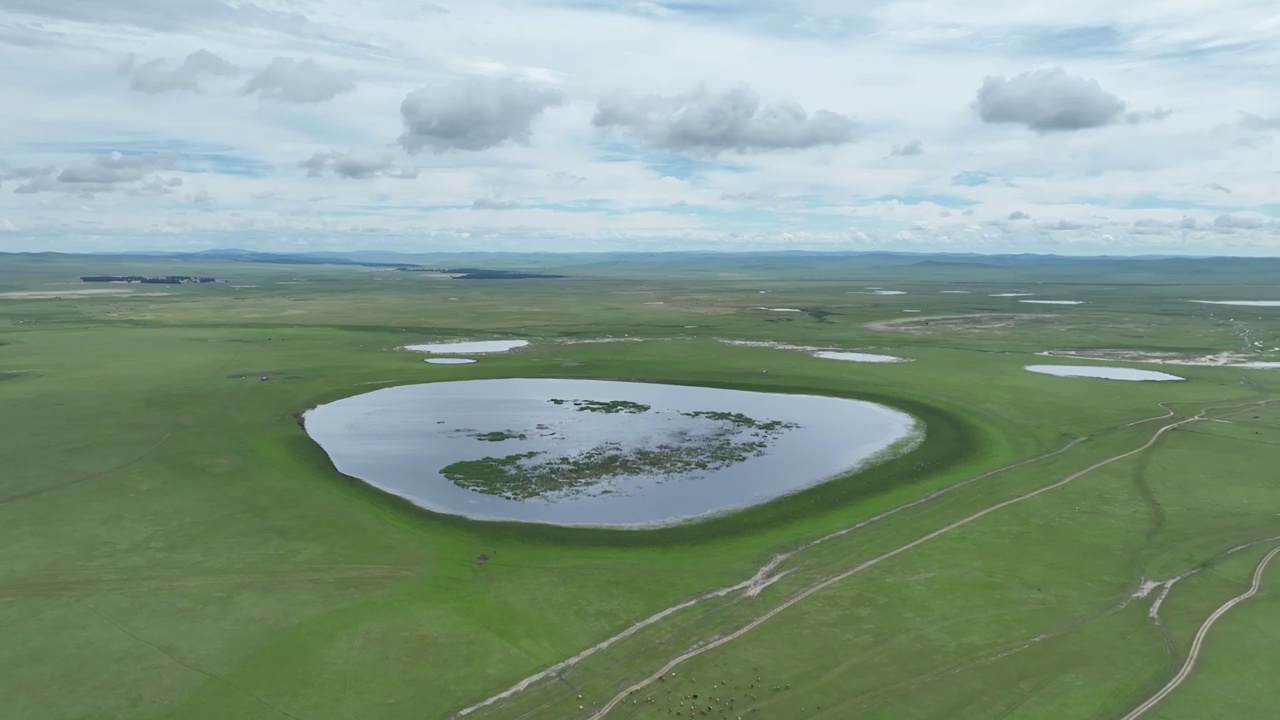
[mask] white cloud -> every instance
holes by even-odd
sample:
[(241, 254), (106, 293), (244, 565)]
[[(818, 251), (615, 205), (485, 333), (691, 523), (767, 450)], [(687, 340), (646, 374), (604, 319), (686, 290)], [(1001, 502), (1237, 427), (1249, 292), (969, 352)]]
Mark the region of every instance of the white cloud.
[(227, 76), (236, 74), (237, 68), (214, 53), (201, 49), (189, 54), (183, 62), (175, 67), (167, 60), (159, 59), (143, 62), (135, 55), (128, 55), (120, 66), (122, 71), (130, 75), (131, 80), (130, 87), (135, 91), (152, 94), (181, 90), (186, 91), (199, 91), (201, 79), (205, 76)]
[(473, 210), (512, 210), (520, 208), (520, 204), (514, 200), (494, 198), (479, 198), (474, 201), (471, 206)]
[(218, 203), (208, 192), (203, 190), (193, 194), (190, 198), (191, 202), (200, 210), (206, 212), (211, 212), (217, 209)]
[(895, 145), (891, 150), (890, 157), (910, 157), (924, 155), (924, 148), (921, 140), (916, 139), (902, 145)]
[[(0, 114), (0, 216), (24, 229), (9, 245), (54, 236), (62, 247), (122, 247), (150, 243), (228, 243), (422, 249), (483, 243), (511, 249), (857, 247), (1085, 252), (1280, 252), (1274, 189), (1280, 118), (1268, 69), (1280, 64), (1269, 7), (1249, 0), (1038, 3), (991, 0), (976, 13), (971, 4), (924, 0), (683, 3), (476, 0), (440, 10), (412, 0), (268, 2), (125, 0), (0, 0), (0, 38), (7, 50), (0, 77), (15, 113)], [(975, 91), (988, 76), (1001, 80), (985, 106), (995, 123), (974, 122)], [(122, 81), (104, 81), (104, 60), (135, 52)], [(1028, 69), (1067, 66), (1043, 82), (1028, 82)], [(222, 211), (198, 213), (200, 192)]]
[(323, 177), (327, 171), (346, 179), (371, 179), (375, 178), (412, 179), (417, 178), (419, 174), (418, 168), (396, 166), (392, 155), (388, 153), (377, 154), (361, 152), (316, 152), (307, 159), (299, 163), (299, 167), (307, 170), (307, 177), (316, 178)]
[(83, 161), (68, 165), (60, 170), (53, 166), (19, 168), (0, 175), (3, 179), (16, 179), (21, 181), (14, 191), (18, 194), (36, 194), (44, 192), (79, 193), (110, 192), (117, 190), (125, 190), (135, 194), (170, 194), (173, 188), (182, 185), (182, 178), (162, 178), (154, 173), (158, 171), (175, 169), (177, 157), (170, 154), (148, 154), (126, 155), (119, 152), (111, 152), (97, 157), (87, 162)]
[(455, 150), (466, 151), (481, 151), (509, 143), (529, 143), (534, 120), (549, 108), (565, 103), (565, 94), (556, 88), (532, 85), (518, 79), (469, 77), (441, 85), (421, 88), (409, 94), (402, 103), (400, 110), (405, 129), (398, 142), (411, 154), (427, 148), (440, 152)]
[(623, 128), (641, 142), (659, 149), (713, 153), (728, 150), (741, 152), (802, 149), (846, 144), (855, 140), (859, 126), (853, 119), (824, 109), (810, 115), (799, 103), (786, 100), (764, 105), (756, 92), (748, 85), (740, 85), (718, 94), (703, 86), (674, 96), (617, 94), (599, 101), (592, 123), (602, 129)]
[(274, 57), (270, 64), (247, 82), (242, 91), (247, 95), (258, 93), (261, 97), (293, 103), (314, 104), (329, 101), (341, 94), (355, 91), (355, 84), (342, 78), (308, 58), (300, 61), (282, 57)]
[(974, 109), (983, 122), (1020, 124), (1038, 132), (1073, 131), (1105, 126), (1123, 120), (1126, 103), (1102, 88), (1098, 81), (1068, 74), (1060, 67), (1021, 73), (1011, 78), (1000, 76), (987, 76), (974, 101)]

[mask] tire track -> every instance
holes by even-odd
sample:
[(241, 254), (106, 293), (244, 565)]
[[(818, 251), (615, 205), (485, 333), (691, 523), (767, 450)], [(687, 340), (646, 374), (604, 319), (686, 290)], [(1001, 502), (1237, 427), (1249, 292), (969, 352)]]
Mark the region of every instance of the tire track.
[(689, 660), (719, 647), (748, 633), (773, 617), (815, 594), (856, 574), (1002, 509), (1034, 498), (1065, 486), (1101, 468), (1141, 453), (1152, 447), (1167, 433), (1181, 426), (1204, 419), (1210, 408), (1206, 408), (1193, 417), (1163, 426), (1143, 445), (1133, 450), (1102, 460), (1055, 483), (997, 504), (941, 528), (894, 550), (862, 563), (811, 587), (762, 615), (735, 632), (689, 650), (671, 660), (650, 676), (618, 693), (596, 713), (590, 716), (589, 720), (601, 720), (628, 696), (651, 685), (668, 672)]
[(1089, 438), (1080, 437), (1053, 451), (984, 473), (934, 492), (802, 545), (793, 550), (777, 555), (764, 565), (750, 578), (734, 585), (710, 590), (659, 612), (634, 624), (620, 632), (568, 659), (528, 677), (499, 694), (446, 716), (444, 720), (455, 720), (522, 692), (538, 681), (559, 676), (563, 672), (598, 652), (680, 611), (694, 606), (704, 601), (722, 597), (737, 591), (756, 592), (780, 578), (771, 577), (772, 572), (783, 563), (799, 553), (866, 527), (874, 523), (987, 479), (1067, 452)]
[(1180, 686), (1190, 675), (1194, 668), (1204, 642), (1213, 625), (1237, 605), (1253, 597), (1259, 592), (1267, 566), (1280, 552), (1279, 545), (1263, 558), (1255, 570), (1250, 588), (1244, 593), (1229, 600), (1208, 617), (1199, 629), (1193, 641), (1187, 658), (1179, 672), (1158, 692), (1142, 704), (1121, 719), (1123, 720), (1135, 720), (1157, 705)]

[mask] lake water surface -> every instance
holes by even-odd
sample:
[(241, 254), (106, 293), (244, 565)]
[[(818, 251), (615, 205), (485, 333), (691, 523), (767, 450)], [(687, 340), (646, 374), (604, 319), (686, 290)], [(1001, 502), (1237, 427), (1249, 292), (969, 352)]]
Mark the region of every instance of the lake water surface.
[(814, 354), (819, 358), (854, 362), (871, 363), (894, 363), (907, 362), (908, 360), (898, 357), (888, 355), (868, 353), (836, 351), (823, 351)]
[(1186, 378), (1160, 372), (1121, 367), (1101, 366), (1047, 365), (1032, 365), (1025, 368), (1032, 372), (1063, 377), (1072, 377), (1135, 381), (1180, 381)]
[(480, 354), (505, 352), (528, 346), (529, 342), (525, 340), (499, 340), (495, 341), (476, 341), (445, 343), (419, 344), (405, 346), (404, 350), (437, 354)]
[(1191, 302), (1202, 304), (1234, 306), (1259, 307), (1280, 307), (1280, 300), (1243, 300), (1223, 301), (1193, 300)]
[[(305, 430), (324, 449), (340, 471), (433, 511), (491, 520), (512, 520), (568, 525), (617, 526), (662, 525), (755, 505), (805, 488), (857, 468), (920, 434), (917, 421), (905, 413), (872, 403), (834, 398), (625, 382), (551, 379), (501, 379), (437, 383), (388, 388), (322, 405), (304, 414)], [(441, 471), (460, 462), (538, 455), (521, 463), (579, 457), (605, 446), (629, 453), (736, 434), (765, 447), (745, 458), (704, 471), (613, 477), (584, 491), (516, 500), (457, 485)], [(767, 434), (757, 434), (709, 413), (735, 413), (782, 428)], [(584, 411), (582, 404), (593, 402), (593, 407), (647, 407), (643, 412)]]

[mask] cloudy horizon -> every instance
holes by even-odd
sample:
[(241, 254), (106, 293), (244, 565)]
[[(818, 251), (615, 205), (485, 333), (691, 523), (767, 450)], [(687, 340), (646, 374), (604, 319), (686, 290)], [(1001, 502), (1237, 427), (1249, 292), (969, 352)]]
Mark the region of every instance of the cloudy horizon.
[(0, 251), (196, 250), (235, 246), (261, 250), (542, 251), (800, 250), (1097, 254), (1280, 255), (1280, 98), (1273, 69), (1280, 65), (1280, 6), (1246, 0), (1207, 5), (1180, 0), (1032, 4), (1008, 1), (879, 0), (858, 4), (828, 0), (684, 0), (677, 2), (578, 0), (378, 1), (357, 5), (329, 0), (0, 0), (0, 67), (11, 109), (0, 121)]

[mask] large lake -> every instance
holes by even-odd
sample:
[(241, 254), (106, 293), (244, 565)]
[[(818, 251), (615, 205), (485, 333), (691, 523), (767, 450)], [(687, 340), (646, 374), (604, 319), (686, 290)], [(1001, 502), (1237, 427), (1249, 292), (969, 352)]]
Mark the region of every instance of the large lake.
[[(597, 526), (660, 526), (759, 504), (870, 464), (887, 452), (909, 446), (924, 430), (912, 416), (881, 405), (844, 399), (625, 382), (552, 379), (502, 379), (435, 383), (388, 388), (322, 405), (305, 413), (305, 430), (328, 454), (338, 470), (430, 510), (482, 519)], [(495, 491), (492, 478), (509, 478), (518, 473), (524, 485), (498, 485), (507, 495)], [(601, 467), (615, 468), (598, 481), (575, 479)], [(638, 466), (660, 469), (637, 473), (621, 471)], [(549, 483), (571, 487), (538, 492)]]

